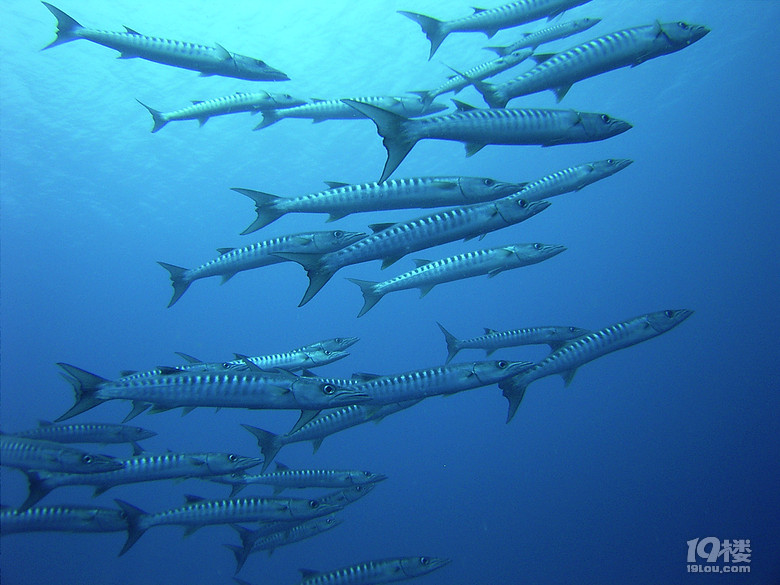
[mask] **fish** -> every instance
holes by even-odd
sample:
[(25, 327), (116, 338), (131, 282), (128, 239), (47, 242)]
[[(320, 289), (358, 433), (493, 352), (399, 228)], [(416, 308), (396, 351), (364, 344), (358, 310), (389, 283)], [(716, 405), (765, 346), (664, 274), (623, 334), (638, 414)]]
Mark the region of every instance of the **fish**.
[(391, 292), (419, 287), (421, 299), (438, 284), (487, 274), (491, 278), (504, 271), (537, 263), (557, 255), (565, 250), (565, 246), (535, 243), (533, 244), (515, 244), (473, 251), (435, 261), (416, 259), (417, 268), (381, 282), (369, 281), (350, 278), (347, 280), (359, 286), (364, 298), (364, 304), (357, 316), (361, 317), (366, 313), (385, 295)]
[(344, 101), (373, 119), (387, 152), (387, 159), (379, 182), (386, 180), (396, 169), (419, 140), (430, 138), (463, 142), (466, 148), (466, 156), (472, 156), (489, 144), (526, 145), (539, 145), (544, 146), (599, 141), (621, 134), (632, 127), (630, 123), (602, 113), (590, 113), (571, 110), (539, 109), (478, 109), (457, 101), (460, 111), (416, 120), (412, 120), (377, 107), (352, 100)]
[(37, 428), (9, 434), (16, 437), (36, 439), (61, 443), (98, 443), (102, 444), (115, 443), (133, 443), (156, 436), (157, 433), (140, 427), (116, 424), (102, 423), (54, 424), (50, 421), (40, 420)]
[(359, 341), (359, 337), (338, 337), (319, 341), (312, 344), (305, 345), (292, 351), (306, 351), (315, 350), (335, 352), (344, 351)]
[(252, 364), (247, 372), (221, 372), (191, 373), (175, 370), (170, 373), (134, 380), (120, 380), (111, 381), (69, 364), (59, 363), (60, 367), (66, 372), (76, 394), (76, 402), (58, 421), (68, 419), (107, 401), (117, 399), (133, 401), (133, 409), (126, 419), (132, 418), (152, 406), (150, 413), (163, 412), (174, 408), (183, 407), (186, 413), (197, 407), (266, 409), (301, 409), (303, 419), (308, 412), (316, 414), (319, 410), (357, 403), (368, 399), (356, 386), (342, 388), (313, 377), (300, 377), (286, 371), (264, 372)]
[(461, 349), (482, 349), (486, 350), (486, 356), (490, 356), (496, 349), (523, 345), (548, 344), (552, 352), (571, 340), (592, 332), (591, 330), (570, 326), (548, 326), (499, 331), (487, 328), (484, 335), (473, 338), (461, 340), (453, 335), (439, 323), (437, 323), (445, 337), (448, 353), (445, 364), (450, 362)]
[(578, 191), (591, 184), (608, 177), (626, 168), (634, 162), (630, 159), (605, 159), (581, 164), (558, 171), (534, 181), (529, 182), (518, 195), (529, 201), (540, 200), (574, 191)]
[(342, 230), (307, 232), (277, 237), (240, 248), (218, 248), (220, 256), (193, 269), (188, 269), (158, 261), (169, 273), (174, 292), (168, 306), (169, 308), (178, 301), (193, 281), (213, 276), (222, 276), (222, 284), (231, 279), (236, 273), (281, 262), (284, 258), (274, 255), (279, 252), (314, 252), (323, 253), (334, 251), (357, 241), (367, 234), (360, 232), (349, 232)]
[(328, 221), (334, 221), (354, 213), (397, 209), (443, 207), (491, 201), (519, 192), (527, 183), (508, 183), (489, 178), (479, 177), (444, 176), (440, 177), (418, 177), (360, 184), (328, 182), (330, 189), (293, 197), (280, 197), (264, 192), (240, 188), (232, 189), (254, 200), (257, 214), (257, 220), (243, 232), (248, 233), (266, 226), (287, 213), (329, 213)]
[(257, 539), (248, 547), (229, 545), (224, 545), (234, 553), (237, 564), (236, 573), (238, 573), (244, 565), (249, 555), (261, 551), (267, 551), (270, 558), (274, 550), (279, 547), (295, 543), (334, 528), (343, 522), (332, 514), (327, 516), (312, 519), (290, 527), (284, 527), (277, 531)]
[(589, 29), (601, 22), (601, 18), (584, 18), (556, 24), (531, 33), (524, 33), (523, 37), (518, 41), (507, 46), (488, 46), (484, 48), (490, 50), (501, 56), (508, 54), (521, 49), (529, 48), (534, 50), (543, 44), (571, 36)]
[(225, 453), (168, 453), (156, 455), (143, 453), (122, 461), (123, 467), (117, 470), (82, 474), (44, 472), (31, 470), (25, 471), (28, 482), (28, 497), (20, 509), (25, 509), (35, 504), (56, 488), (64, 486), (86, 485), (95, 487), (93, 497), (100, 495), (115, 486), (143, 482), (173, 479), (201, 478), (238, 472), (260, 464), (260, 459)]
[[(312, 99), (308, 103), (290, 108), (265, 110), (261, 112), (262, 120), (253, 130), (261, 130), (285, 118), (311, 119), (313, 123), (317, 123), (329, 120), (346, 119), (362, 119), (366, 116), (345, 104), (342, 99)], [(361, 102), (375, 105), (404, 116), (414, 118), (440, 112), (446, 110), (448, 106), (434, 102), (426, 102), (418, 96), (369, 96), (360, 98), (353, 98)]]
[(606, 354), (637, 344), (667, 332), (684, 321), (692, 315), (693, 311), (686, 309), (676, 309), (655, 312), (642, 315), (626, 321), (617, 323), (603, 329), (589, 333), (561, 346), (546, 357), (519, 375), (502, 381), (499, 385), (509, 403), (507, 423), (513, 418), (523, 398), (528, 385), (537, 379), (559, 373), (568, 387), (578, 367)]
[(338, 488), (375, 483), (385, 480), (388, 476), (368, 471), (353, 470), (291, 469), (283, 464), (276, 462), (276, 471), (257, 474), (247, 474), (243, 472), (237, 472), (226, 475), (215, 475), (209, 479), (214, 482), (232, 485), (231, 498), (250, 484), (270, 485), (274, 487), (274, 496), (289, 488), (302, 489), (315, 487), (332, 488)]
[(127, 514), (127, 525), (128, 537), (118, 556), (125, 554), (150, 527), (165, 525), (180, 525), (186, 527), (186, 535), (191, 534), (200, 528), (207, 525), (275, 521), (301, 521), (330, 514), (343, 508), (334, 504), (323, 504), (319, 499), (283, 498), (265, 498), (261, 497), (212, 500), (189, 495), (185, 505), (155, 513), (147, 513), (126, 501), (115, 499), (116, 504)]
[(61, 443), (41, 440), (10, 436), (2, 434), (0, 438), (0, 464), (24, 470), (30, 469), (85, 474), (89, 474), (97, 472), (117, 470), (123, 467), (123, 462), (110, 456), (91, 453)]
[(711, 29), (701, 25), (691, 25), (681, 21), (674, 23), (661, 23), (657, 21), (653, 24), (618, 31), (592, 40), (557, 54), (538, 54), (533, 56), (538, 65), (517, 78), (498, 85), (494, 85), (477, 79), (472, 80), (475, 86), (492, 108), (503, 107), (512, 99), (546, 90), (553, 90), (559, 103), (574, 83), (602, 73), (624, 67), (635, 67), (653, 58), (679, 51), (704, 37)]
[(293, 97), (289, 94), (263, 92), (239, 92), (226, 96), (205, 100), (194, 100), (190, 106), (170, 112), (162, 112), (151, 107), (139, 100), (135, 100), (147, 109), (152, 116), (154, 125), (151, 132), (155, 133), (165, 126), (169, 121), (192, 120), (198, 120), (201, 127), (213, 116), (244, 112), (250, 112), (254, 114), (262, 110), (291, 107), (307, 103), (302, 99)]
[(0, 514), (0, 533), (4, 536), (9, 534), (35, 532), (119, 532), (127, 530), (127, 521), (124, 513), (120, 509), (112, 508), (76, 506), (49, 506), (47, 507), (35, 507), (23, 510), (11, 509), (1, 509)]
[(278, 435), (266, 430), (246, 424), (241, 424), (244, 428), (254, 435), (264, 458), (262, 471), (266, 470), (283, 446), (296, 442), (313, 441), (313, 452), (316, 453), (325, 438), (340, 431), (371, 421), (379, 422), (387, 416), (409, 408), (423, 399), (415, 399), (381, 406), (358, 404), (331, 410), (322, 413), (303, 425), (283, 435)]
[(549, 202), (539, 201), (529, 204), (513, 195), (496, 201), (452, 208), (407, 221), (391, 224), (376, 224), (369, 226), (376, 231), (371, 235), (332, 253), (318, 254), (279, 253), (283, 258), (297, 262), (306, 270), (310, 283), (299, 305), (303, 307), (327, 283), (338, 270), (346, 266), (373, 260), (383, 260), (382, 268), (386, 268), (408, 253), (464, 238), (478, 237), (495, 230), (519, 223), (541, 212), (549, 206)]
[(585, 4), (591, 0), (520, 0), (488, 9), (474, 7), (471, 15), (453, 20), (443, 21), (418, 13), (406, 11), (397, 11), (402, 15), (418, 23), (431, 44), (429, 61), (450, 32), (482, 32), (490, 39), (500, 30), (517, 26), (545, 18), (550, 19), (563, 13), (567, 10)]
[(513, 67), (532, 56), (533, 51), (529, 49), (521, 49), (504, 54), (496, 59), (478, 65), (467, 70), (462, 74), (456, 73), (448, 78), (445, 82), (435, 89), (431, 90), (421, 90), (409, 92), (419, 95), (424, 102), (430, 103), (438, 96), (451, 91), (456, 94), (471, 84), (470, 79), (486, 79)]
[(227, 51), (222, 45), (207, 46), (193, 43), (147, 36), (127, 27), (125, 32), (116, 32), (87, 28), (61, 10), (46, 2), (42, 3), (57, 19), (56, 39), (43, 49), (80, 39), (84, 39), (120, 51), (120, 59), (139, 58), (158, 63), (196, 71), (202, 76), (216, 75), (255, 81), (279, 81), (290, 80), (286, 74), (268, 65), (261, 60)]

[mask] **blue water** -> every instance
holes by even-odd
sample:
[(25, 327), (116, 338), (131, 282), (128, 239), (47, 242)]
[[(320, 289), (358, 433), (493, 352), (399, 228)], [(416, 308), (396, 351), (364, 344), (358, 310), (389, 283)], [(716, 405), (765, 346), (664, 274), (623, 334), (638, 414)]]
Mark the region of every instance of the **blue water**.
[[(386, 155), (370, 121), (283, 121), (260, 132), (249, 131), (260, 119), (246, 114), (170, 124), (157, 134), (138, 99), (164, 111), (192, 101), (261, 88), (307, 97), (332, 98), (395, 93), (435, 86), (455, 67), (467, 68), (490, 58), (483, 34), (453, 34), (428, 62), (429, 45), (417, 25), (395, 13), (399, 8), (451, 19), (468, 13), (468, 3), (438, 0), (173, 2), (72, 0), (59, 6), (86, 26), (118, 31), (125, 24), (145, 34), (208, 43), (261, 58), (293, 79), (276, 85), (213, 77), (139, 60), (117, 60), (112, 50), (82, 40), (39, 52), (54, 36), (55, 20), (40, 3), (13, 0), (0, 7), (2, 139), (2, 305), (2, 430), (17, 431), (63, 414), (74, 399), (55, 362), (68, 362), (109, 378), (124, 370), (178, 364), (177, 350), (209, 360), (277, 352), (334, 336), (360, 336), (349, 358), (318, 370), (324, 375), (347, 376), (356, 371), (388, 373), (442, 364), (447, 353), (436, 320), (461, 337), (479, 336), (483, 328), (506, 329), (552, 324), (598, 329), (649, 311), (690, 307), (696, 314), (670, 333), (582, 366), (568, 389), (557, 376), (533, 383), (513, 423), (505, 425), (506, 403), (495, 386), (425, 402), (404, 413), (328, 438), (314, 457), (308, 444), (287, 446), (278, 459), (293, 467), (369, 469), (390, 476), (375, 491), (340, 514), (345, 524), (317, 538), (250, 559), (240, 576), (253, 583), (298, 583), (298, 567), (327, 570), (370, 559), (421, 554), (453, 558), (453, 563), (418, 583), (776, 583), (780, 578), (778, 481), (779, 277), (777, 236), (780, 130), (777, 112), (780, 4), (770, 1), (596, 0), (566, 15), (603, 17), (596, 29), (542, 48), (553, 52), (608, 32), (661, 19), (707, 24), (713, 32), (684, 51), (576, 84), (560, 106), (605, 113), (633, 122), (633, 130), (604, 142), (556, 147), (491, 146), (466, 159), (461, 144), (424, 140), (406, 158), (394, 177), (457, 174), (524, 182), (581, 162), (613, 157), (635, 159), (630, 168), (584, 190), (552, 199), (551, 209), (519, 226), (413, 255), (381, 273), (377, 262), (346, 268), (303, 309), (296, 306), (308, 283), (302, 268), (290, 262), (238, 275), (222, 288), (216, 279), (195, 282), (174, 308), (166, 309), (172, 288), (157, 260), (190, 267), (214, 257), (216, 247), (243, 245), (283, 234), (331, 227), (361, 231), (370, 223), (417, 217), (419, 210), (356, 215), (328, 225), (322, 215), (288, 215), (249, 237), (237, 235), (254, 219), (253, 205), (229, 187), (246, 187), (286, 196), (318, 191), (326, 180), (361, 183), (378, 179)], [(123, 534), (34, 534), (0, 539), (2, 584), (230, 584), (235, 562), (222, 543), (237, 542), (229, 527), (208, 527), (183, 540), (179, 527), (154, 528), (120, 559)], [(534, 241), (565, 244), (568, 251), (544, 263), (500, 275), (441, 285), (420, 301), (413, 290), (389, 295), (360, 320), (361, 294), (344, 276), (378, 280), (411, 268), (413, 257), (440, 258), (480, 247)], [(182, 418), (177, 411), (135, 419), (159, 435), (143, 444), (151, 451), (233, 451), (253, 456), (257, 443), (238, 423), (286, 432), (296, 414), (202, 409)], [(119, 497), (152, 512), (182, 503), (184, 493), (225, 498), (226, 487), (193, 480), (117, 487), (93, 501), (89, 487), (59, 489), (42, 502), (109, 506)], [(751, 540), (751, 574), (694, 576), (686, 571), (687, 540), (708, 537)], [(17, 507), (27, 494), (19, 471), (2, 469), (2, 504)], [(117, 401), (73, 420), (119, 422), (130, 407)], [(540, 359), (546, 347), (501, 349), (500, 358)], [(557, 107), (548, 91), (513, 101), (511, 106)], [(540, 24), (500, 32), (489, 44), (507, 44)], [(457, 97), (478, 105), (481, 97), (468, 88)], [(483, 359), (483, 352), (462, 351), (459, 360)], [(126, 445), (100, 450), (126, 456)]]

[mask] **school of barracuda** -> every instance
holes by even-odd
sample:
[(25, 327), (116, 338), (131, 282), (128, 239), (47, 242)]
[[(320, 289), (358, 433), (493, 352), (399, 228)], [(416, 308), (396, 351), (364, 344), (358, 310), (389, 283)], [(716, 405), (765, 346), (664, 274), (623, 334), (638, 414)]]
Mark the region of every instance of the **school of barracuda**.
[[(182, 353), (185, 364), (105, 378), (70, 364), (58, 364), (75, 392), (75, 404), (53, 423), (42, 421), (39, 428), (0, 435), (2, 465), (18, 468), (28, 478), (29, 496), (19, 507), (1, 510), (2, 534), (36, 531), (126, 532), (122, 555), (151, 527), (171, 524), (183, 526), (187, 534), (207, 525), (228, 524), (237, 529), (241, 545), (229, 545), (240, 571), (250, 554), (313, 537), (342, 523), (334, 514), (363, 497), (387, 477), (378, 472), (349, 469), (267, 469), (281, 448), (292, 442), (312, 441), (315, 453), (326, 436), (409, 408), (427, 398), (498, 384), (509, 404), (507, 422), (513, 418), (530, 383), (556, 373), (569, 384), (578, 367), (598, 357), (665, 333), (693, 314), (687, 309), (659, 310), (594, 329), (533, 324), (461, 340), (441, 325), (447, 352), (445, 365), (387, 375), (357, 374), (345, 379), (322, 378), (310, 370), (346, 358), (357, 337), (327, 339), (281, 353), (210, 363)], [(618, 158), (582, 163), (525, 183), (464, 176), (389, 178), (420, 139), (462, 141), (468, 157), (493, 144), (549, 146), (605, 140), (633, 128), (630, 123), (601, 112), (583, 112), (572, 109), (505, 108), (509, 100), (550, 89), (560, 102), (573, 84), (620, 67), (634, 67), (650, 59), (678, 51), (707, 35), (709, 28), (682, 22), (653, 23), (604, 34), (554, 55), (536, 52), (541, 44), (579, 34), (602, 22), (598, 17), (562, 22), (559, 15), (591, 0), (520, 0), (447, 21), (408, 11), (398, 12), (420, 25), (431, 44), (429, 59), (452, 32), (482, 32), (490, 38), (498, 31), (542, 19), (558, 19), (504, 47), (486, 47), (499, 57), (454, 74), (434, 88), (409, 90), (409, 96), (306, 99), (264, 90), (205, 99), (166, 114), (142, 103), (152, 115), (154, 133), (173, 121), (196, 120), (202, 125), (211, 117), (242, 112), (261, 113), (260, 130), (284, 118), (306, 118), (314, 121), (371, 118), (384, 142), (388, 158), (377, 182), (358, 184), (329, 183), (325, 191), (294, 196), (278, 196), (243, 187), (233, 189), (253, 199), (258, 217), (243, 233), (255, 232), (287, 213), (325, 213), (331, 222), (352, 214), (395, 209), (438, 208), (406, 222), (369, 224), (372, 234), (335, 229), (292, 234), (241, 247), (219, 249), (220, 255), (191, 270), (162, 262), (175, 289), (169, 307), (178, 301), (194, 280), (218, 275), (225, 282), (238, 272), (287, 261), (300, 263), (311, 281), (300, 304), (307, 303), (343, 267), (380, 259), (384, 269), (410, 252), (462, 239), (466, 241), (532, 218), (551, 204), (544, 199), (579, 190), (628, 167), (632, 161)], [(150, 454), (139, 443), (156, 432), (123, 424), (62, 422), (113, 399), (127, 401), (131, 408), (123, 423), (139, 415), (181, 408), (185, 413), (199, 407), (300, 410), (298, 422), (283, 436), (243, 424), (256, 438), (263, 457), (213, 452)], [(131, 29), (115, 32), (87, 28), (51, 4), (42, 3), (57, 19), (57, 37), (46, 48), (82, 38), (120, 52), (120, 58), (139, 58), (213, 75), (260, 81), (288, 81), (287, 75), (258, 59), (229, 52), (226, 48), (146, 36)], [(542, 262), (566, 250), (563, 244), (513, 243), (436, 260), (418, 261), (418, 268), (380, 282), (352, 279), (364, 295), (363, 315), (387, 293), (417, 287), (423, 296), (438, 284), (479, 275), (495, 276), (500, 272)], [(116, 507), (37, 505), (60, 486), (91, 485), (96, 496), (119, 484), (197, 478), (226, 485), (231, 491), (224, 500), (206, 500), (193, 496), (175, 509), (146, 511), (137, 504), (116, 499)], [(448, 558), (417, 556), (366, 561), (328, 572), (302, 571), (302, 584), (383, 583), (421, 576), (449, 564)], [(464, 349), (483, 349), (488, 357), (496, 348), (548, 344), (552, 353), (538, 362), (491, 360), (449, 364)], [(473, 84), (491, 107), (476, 107), (453, 99), (454, 112), (434, 99)], [(128, 458), (107, 456), (71, 444), (129, 443), (134, 450)], [(506, 83), (494, 84), (485, 80), (530, 58), (537, 64)], [(280, 497), (281, 490), (315, 487), (333, 490), (316, 498)], [(252, 485), (272, 485), (273, 495), (236, 497), (239, 492)]]

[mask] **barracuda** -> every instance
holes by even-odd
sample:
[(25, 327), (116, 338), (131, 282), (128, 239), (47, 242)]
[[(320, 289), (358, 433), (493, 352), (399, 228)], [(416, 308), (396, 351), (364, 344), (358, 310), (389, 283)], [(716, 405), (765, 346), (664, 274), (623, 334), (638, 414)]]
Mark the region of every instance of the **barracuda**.
[(38, 428), (10, 434), (16, 437), (44, 440), (59, 443), (133, 443), (156, 436), (157, 433), (140, 427), (105, 423), (54, 424), (48, 421), (41, 420)]
[(213, 453), (171, 453), (159, 455), (142, 454), (122, 461), (123, 467), (114, 471), (100, 472), (85, 474), (55, 473), (30, 471), (26, 472), (28, 482), (29, 496), (20, 509), (25, 509), (35, 504), (56, 488), (66, 486), (82, 485), (95, 486), (94, 496), (97, 496), (115, 486), (141, 482), (215, 476), (242, 471), (261, 463), (260, 459), (240, 456), (235, 454)]
[(340, 230), (333, 231), (307, 232), (282, 236), (256, 243), (240, 248), (224, 248), (218, 249), (220, 256), (193, 269), (188, 269), (161, 262), (157, 262), (169, 272), (174, 292), (167, 307), (171, 307), (186, 291), (193, 281), (213, 276), (222, 276), (222, 285), (239, 272), (282, 262), (282, 258), (275, 254), (282, 252), (294, 252), (325, 253), (339, 249), (363, 238), (367, 234)]
[(4, 536), (8, 534), (47, 531), (70, 532), (119, 532), (127, 530), (127, 522), (125, 513), (118, 509), (89, 507), (67, 506), (51, 506), (49, 507), (37, 507), (24, 510), (4, 509), (0, 512), (0, 531)]
[(604, 114), (580, 112), (573, 110), (533, 109), (477, 109), (459, 102), (459, 112), (415, 120), (408, 119), (377, 107), (351, 100), (344, 101), (373, 119), (387, 152), (387, 158), (380, 183), (391, 175), (418, 141), (427, 138), (465, 142), (466, 156), (471, 156), (489, 144), (551, 146), (555, 145), (599, 141), (621, 134), (632, 127), (629, 123)]
[(417, 268), (382, 282), (367, 281), (349, 278), (348, 280), (359, 286), (364, 298), (364, 305), (357, 316), (360, 317), (370, 310), (383, 296), (391, 292), (415, 288), (420, 288), (420, 299), (438, 284), (487, 274), (491, 278), (504, 271), (541, 262), (564, 251), (565, 246), (536, 243), (534, 244), (517, 244), (468, 252), (436, 261), (416, 260)]
[(0, 464), (24, 470), (30, 469), (84, 474), (121, 469), (123, 462), (109, 456), (90, 453), (56, 442), (33, 439), (4, 435), (0, 435)]
[(668, 310), (645, 314), (627, 321), (618, 323), (601, 330), (588, 333), (556, 349), (545, 358), (519, 375), (501, 382), (499, 386), (509, 403), (507, 423), (513, 418), (529, 384), (538, 379), (555, 374), (560, 374), (568, 387), (578, 367), (606, 354), (631, 346), (664, 333), (675, 327), (692, 315), (693, 311), (683, 310)]
[(316, 350), (336, 352), (343, 351), (347, 349), (359, 341), (359, 337), (338, 337), (324, 340), (298, 348), (299, 351)]
[(276, 463), (276, 471), (272, 472), (256, 474), (248, 474), (240, 472), (210, 477), (211, 482), (232, 485), (231, 498), (249, 485), (269, 485), (274, 487), (274, 496), (286, 489), (303, 489), (315, 487), (332, 488), (341, 488), (356, 485), (364, 485), (383, 481), (387, 476), (368, 471), (350, 470), (291, 469), (280, 463)]
[(153, 376), (136, 380), (122, 380), (110, 381), (71, 365), (59, 363), (67, 374), (76, 394), (76, 404), (57, 420), (65, 420), (107, 401), (118, 399), (133, 401), (133, 409), (126, 419), (132, 418), (152, 406), (152, 413), (183, 407), (186, 412), (198, 407), (269, 409), (301, 409), (303, 418), (322, 409), (357, 403), (368, 399), (357, 387), (342, 388), (313, 377), (299, 377), (287, 372), (262, 372), (253, 364), (247, 372), (225, 372), (189, 373), (174, 369), (169, 375)]
[[(313, 124), (329, 120), (346, 119), (362, 119), (367, 117), (348, 106), (340, 99), (321, 100), (316, 99), (306, 104), (289, 108), (266, 110), (262, 112), (262, 122), (253, 129), (258, 131), (286, 118), (312, 119)], [(446, 110), (447, 106), (442, 104), (423, 101), (420, 97), (398, 96), (371, 96), (362, 98), (354, 98), (361, 102), (368, 103), (411, 118), (428, 115)]]
[(591, 184), (608, 177), (628, 167), (633, 161), (629, 159), (608, 159), (583, 164), (558, 171), (535, 181), (529, 182), (518, 195), (529, 201), (535, 201), (574, 191), (578, 191)]
[(663, 23), (657, 21), (653, 24), (624, 30), (600, 37), (563, 52), (551, 55), (535, 55), (540, 64), (518, 77), (498, 86), (474, 79), (474, 84), (491, 107), (504, 107), (511, 99), (545, 90), (552, 90), (560, 102), (575, 82), (609, 71), (624, 67), (634, 67), (650, 59), (681, 50), (705, 36), (710, 31), (707, 27), (699, 25), (689, 25), (683, 22)]
[(46, 2), (42, 2), (57, 20), (57, 37), (45, 49), (78, 39), (84, 39), (120, 51), (119, 59), (140, 58), (154, 62), (197, 71), (203, 76), (217, 75), (249, 80), (274, 81), (288, 80), (287, 75), (254, 58), (229, 52), (219, 44), (208, 46), (185, 42), (146, 36), (126, 27), (126, 32), (115, 32), (86, 28), (62, 11)]
[(303, 578), (299, 585), (371, 585), (406, 580), (427, 574), (444, 566), (449, 563), (449, 559), (420, 556), (418, 557), (396, 558), (370, 561), (323, 573), (306, 569), (300, 569)]
[(449, 21), (443, 21), (421, 14), (405, 11), (397, 11), (419, 24), (426, 35), (431, 44), (429, 61), (445, 38), (452, 32), (482, 32), (490, 38), (502, 29), (509, 28), (544, 18), (550, 19), (561, 14), (571, 8), (585, 4), (591, 0), (520, 0), (490, 9), (475, 8), (472, 15)]
[(555, 350), (571, 340), (582, 336), (592, 331), (571, 326), (553, 326), (526, 328), (503, 331), (497, 331), (486, 328), (485, 335), (463, 340), (457, 338), (444, 328), (441, 324), (437, 323), (445, 337), (448, 353), (445, 363), (449, 363), (456, 354), (462, 349), (484, 349), (489, 357), (496, 349), (524, 345), (548, 344), (551, 350)]
[(170, 525), (178, 525), (186, 527), (187, 536), (205, 525), (246, 523), (250, 522), (301, 521), (330, 514), (341, 509), (341, 506), (323, 503), (316, 499), (270, 498), (259, 497), (216, 500), (208, 500), (193, 496), (187, 496), (188, 503), (184, 506), (155, 513), (148, 513), (122, 500), (115, 500), (127, 516), (128, 538), (119, 556), (127, 552), (148, 529), (155, 526)]
[(371, 421), (379, 422), (388, 415), (396, 413), (415, 405), (423, 399), (415, 399), (381, 406), (357, 404), (323, 413), (299, 427), (283, 435), (278, 435), (250, 425), (245, 424), (241, 425), (255, 436), (264, 459), (262, 470), (266, 470), (282, 447), (291, 443), (306, 441), (312, 441), (315, 454), (325, 438), (340, 431)]
[(511, 68), (520, 63), (532, 55), (533, 51), (526, 48), (509, 52), (497, 58), (466, 70), (463, 74), (457, 73), (449, 77), (447, 81), (434, 90), (411, 91), (420, 96), (425, 103), (431, 103), (437, 96), (451, 91), (456, 94), (471, 84), (471, 79), (486, 79)]
[(487, 178), (450, 176), (452, 177), (419, 177), (361, 184), (357, 185), (329, 182), (331, 189), (290, 198), (285, 198), (254, 190), (237, 188), (232, 189), (254, 200), (258, 219), (246, 229), (245, 234), (264, 227), (287, 213), (329, 213), (328, 221), (335, 221), (353, 213), (398, 209), (444, 207), (492, 201), (520, 191), (527, 183), (506, 183)]
[(193, 105), (170, 112), (162, 112), (152, 108), (139, 100), (136, 100), (148, 110), (153, 119), (154, 125), (151, 132), (156, 133), (170, 121), (193, 120), (198, 120), (201, 127), (213, 116), (244, 112), (256, 113), (262, 110), (292, 107), (306, 103), (303, 99), (295, 98), (288, 94), (271, 93), (263, 91), (255, 93), (240, 92), (227, 96), (206, 100), (192, 101)]
[(493, 51), (500, 55), (505, 55), (518, 50), (528, 48), (535, 50), (539, 45), (568, 37), (591, 28), (600, 22), (601, 18), (585, 18), (553, 25), (531, 33), (525, 33), (522, 39), (508, 46), (489, 46), (484, 48)]
[(519, 223), (546, 209), (550, 205), (545, 200), (527, 204), (524, 200), (510, 196), (493, 202), (453, 208), (404, 222), (374, 225), (375, 233), (335, 252), (322, 255), (282, 253), (282, 257), (299, 263), (306, 269), (310, 283), (299, 305), (303, 306), (323, 287), (338, 270), (346, 266), (373, 260), (383, 260), (382, 268), (389, 266), (408, 253), (460, 239), (470, 239), (507, 226)]

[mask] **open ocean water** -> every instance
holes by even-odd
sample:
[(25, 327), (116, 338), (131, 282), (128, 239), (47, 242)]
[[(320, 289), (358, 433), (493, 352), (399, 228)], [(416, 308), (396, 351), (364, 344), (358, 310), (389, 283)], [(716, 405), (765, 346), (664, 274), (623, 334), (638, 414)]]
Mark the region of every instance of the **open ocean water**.
[[(575, 193), (555, 197), (542, 215), (485, 237), (412, 254), (382, 272), (377, 261), (344, 268), (306, 307), (296, 307), (308, 283), (302, 267), (290, 262), (239, 274), (222, 287), (216, 278), (199, 281), (169, 310), (170, 280), (157, 260), (191, 268), (216, 256), (216, 247), (235, 247), (293, 232), (333, 228), (364, 232), (369, 224), (423, 216), (422, 209), (359, 214), (325, 225), (323, 215), (291, 214), (248, 236), (238, 235), (255, 217), (252, 202), (229, 188), (244, 187), (289, 196), (322, 190), (324, 180), (360, 183), (378, 180), (386, 155), (372, 122), (286, 120), (254, 133), (259, 115), (218, 116), (199, 129), (197, 121), (172, 122), (153, 135), (150, 115), (136, 100), (168, 112), (196, 100), (261, 89), (324, 99), (391, 94), (437, 86), (455, 68), (468, 68), (494, 57), (483, 45), (510, 43), (543, 21), (499, 32), (489, 43), (481, 33), (453, 33), (428, 62), (429, 44), (416, 24), (395, 12), (408, 9), (446, 19), (469, 14), (469, 3), (438, 0), (133, 1), (65, 0), (55, 4), (86, 26), (198, 42), (261, 58), (292, 78), (278, 84), (211, 77), (138, 59), (118, 60), (114, 50), (81, 40), (40, 52), (54, 37), (55, 19), (39, 1), (8, 0), (0, 6), (1, 192), (2, 430), (12, 433), (58, 417), (72, 405), (73, 392), (55, 364), (64, 361), (111, 379), (121, 370), (179, 364), (176, 350), (214, 361), (278, 352), (331, 337), (359, 336), (348, 358), (317, 370), (322, 375), (349, 377), (353, 372), (391, 373), (442, 364), (447, 352), (437, 321), (462, 339), (493, 330), (559, 324), (599, 329), (644, 313), (671, 308), (693, 308), (693, 317), (660, 337), (585, 364), (567, 389), (557, 375), (532, 384), (513, 422), (505, 424), (506, 402), (495, 386), (426, 401), (397, 415), (329, 437), (315, 456), (309, 443), (287, 446), (277, 458), (291, 467), (367, 469), (390, 477), (340, 514), (343, 525), (310, 540), (251, 557), (239, 576), (253, 584), (299, 582), (298, 568), (328, 570), (372, 559), (419, 555), (450, 557), (453, 563), (415, 581), (425, 585), (510, 583), (769, 584), (780, 581), (780, 462), (778, 204), (780, 123), (777, 115), (780, 3), (770, 0), (595, 0), (563, 16), (603, 18), (591, 31), (541, 47), (540, 52), (563, 50), (596, 36), (658, 20), (705, 24), (713, 31), (688, 49), (576, 83), (559, 106), (550, 91), (511, 101), (510, 107), (563, 107), (608, 114), (632, 122), (633, 130), (602, 142), (546, 148), (490, 145), (468, 159), (459, 143), (427, 140), (417, 144), (393, 177), (453, 174), (525, 182), (570, 166), (606, 158), (634, 158), (630, 168)], [(236, 565), (222, 544), (238, 542), (229, 527), (206, 527), (184, 540), (178, 527), (154, 528), (120, 559), (124, 534), (41, 533), (4, 536), (0, 541), (0, 575), (3, 585), (230, 583)], [(411, 258), (435, 259), (477, 248), (534, 241), (568, 246), (566, 252), (542, 263), (502, 274), (440, 285), (421, 300), (415, 290), (389, 295), (360, 320), (361, 294), (348, 277), (379, 280), (412, 268)], [(177, 410), (133, 420), (159, 434), (143, 443), (149, 451), (224, 451), (256, 456), (257, 444), (240, 422), (283, 433), (297, 420), (294, 412), (199, 409), (183, 418)], [(227, 487), (196, 480), (120, 486), (93, 500), (89, 487), (61, 488), (42, 503), (113, 506), (117, 497), (151, 512), (182, 504), (184, 493), (226, 498)], [(750, 574), (691, 574), (688, 540), (750, 540)], [(2, 468), (2, 505), (19, 506), (27, 494), (23, 474)], [(71, 422), (120, 422), (130, 406), (119, 400), (94, 408)], [(500, 349), (498, 358), (539, 360), (546, 346)], [(464, 349), (455, 361), (484, 360), (484, 352)], [(126, 457), (129, 447), (120, 444), (96, 450)], [(472, 87), (456, 97), (485, 106)], [(247, 496), (271, 492), (251, 486)]]

